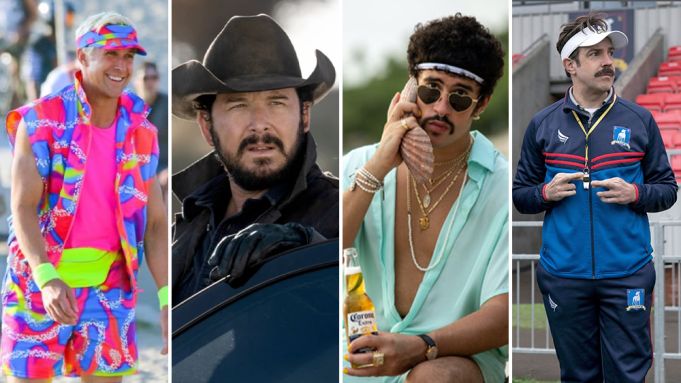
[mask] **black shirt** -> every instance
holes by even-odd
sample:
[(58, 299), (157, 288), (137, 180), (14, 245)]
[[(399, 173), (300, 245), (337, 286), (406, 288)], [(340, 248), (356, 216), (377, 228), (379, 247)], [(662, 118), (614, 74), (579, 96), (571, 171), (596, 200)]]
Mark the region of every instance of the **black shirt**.
[(254, 223), (269, 224), (282, 224), (293, 222), (312, 228), (325, 239), (338, 238), (339, 200), (338, 179), (323, 173), (316, 164), (316, 145), (311, 135), (306, 133), (305, 153), (299, 173), (288, 180), (289, 184), (283, 184), (271, 189), (260, 199), (248, 200), (239, 214), (223, 219), (231, 196), (227, 176), (221, 164), (210, 154), (173, 176), (173, 190), (176, 197), (182, 201), (182, 213), (177, 215), (173, 227), (172, 272), (173, 306), (211, 284), (207, 280), (210, 270), (206, 263), (215, 245), (226, 235), (233, 234)]
[(246, 200), (241, 211), (225, 219), (226, 208), (231, 198), (231, 191), (226, 173), (208, 182), (205, 186), (197, 190), (191, 197), (195, 199), (195, 206), (210, 210), (210, 220), (205, 233), (200, 241), (196, 252), (192, 260), (192, 268), (184, 275), (176, 292), (179, 301), (185, 300), (212, 283), (209, 276), (212, 268), (207, 262), (212, 252), (220, 241), (225, 236), (237, 233), (251, 224), (258, 221), (259, 217), (273, 207), (285, 196), (292, 185), (288, 184), (279, 185), (270, 189), (260, 199), (250, 199)]

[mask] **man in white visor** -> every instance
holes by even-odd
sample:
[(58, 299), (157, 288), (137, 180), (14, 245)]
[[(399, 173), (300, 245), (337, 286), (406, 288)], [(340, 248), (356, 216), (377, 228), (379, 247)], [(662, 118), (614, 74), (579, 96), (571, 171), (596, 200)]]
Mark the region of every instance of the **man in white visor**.
[(610, 30), (608, 23), (598, 15), (587, 15), (563, 25), (557, 45), (565, 71), (573, 83), (564, 98), (535, 115), (526, 131), (513, 187), (513, 202), (521, 213), (532, 214), (545, 212), (537, 281), (542, 294), (564, 382), (643, 382), (653, 360), (649, 326), (652, 292), (655, 281), (647, 213), (665, 210), (673, 205), (677, 197), (677, 187), (657, 125), (647, 110), (618, 96), (613, 89), (614, 76), (613, 51), (628, 44), (623, 32)]

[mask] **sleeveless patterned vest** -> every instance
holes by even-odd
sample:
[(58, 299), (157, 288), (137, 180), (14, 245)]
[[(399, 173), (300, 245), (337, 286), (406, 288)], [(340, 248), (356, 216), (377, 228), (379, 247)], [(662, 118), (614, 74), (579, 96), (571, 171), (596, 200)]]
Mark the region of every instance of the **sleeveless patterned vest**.
[[(42, 180), (43, 190), (37, 211), (40, 227), (50, 262), (58, 265), (67, 237), (78, 233), (70, 233), (74, 216), (76, 212), (92, 134), (90, 122), (91, 109), (81, 84), (83, 75), (77, 71), (75, 84), (10, 112), (7, 117), (6, 125), (11, 144), (14, 149), (18, 126), (23, 121), (26, 127), (39, 174)], [(147, 119), (148, 109), (141, 98), (126, 90), (119, 98), (117, 119), (115, 123), (117, 172), (115, 183), (116, 198), (119, 202), (115, 213), (122, 250), (133, 289), (137, 290), (136, 275), (144, 255), (144, 239), (147, 216), (147, 202), (158, 160), (157, 130)], [(10, 217), (10, 232), (8, 241), (11, 267), (28, 267), (15, 236)]]

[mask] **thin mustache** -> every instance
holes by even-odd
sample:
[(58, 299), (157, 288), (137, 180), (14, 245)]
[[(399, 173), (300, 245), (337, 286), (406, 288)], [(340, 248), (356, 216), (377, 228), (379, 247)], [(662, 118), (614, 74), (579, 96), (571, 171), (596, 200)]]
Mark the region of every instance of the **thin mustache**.
[(439, 116), (435, 116), (426, 118), (421, 121), (420, 125), (423, 126), (427, 125), (428, 122), (433, 121), (439, 121), (444, 123), (448, 125), (450, 129), (450, 131), (453, 130), (454, 126), (453, 125), (446, 116)]

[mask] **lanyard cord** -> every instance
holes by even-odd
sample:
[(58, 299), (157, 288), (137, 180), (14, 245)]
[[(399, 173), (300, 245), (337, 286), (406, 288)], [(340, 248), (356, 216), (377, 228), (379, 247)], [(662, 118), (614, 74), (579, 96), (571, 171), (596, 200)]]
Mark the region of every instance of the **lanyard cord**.
[(585, 135), (586, 140), (585, 149), (585, 162), (584, 167), (586, 171), (588, 168), (588, 157), (589, 159), (588, 150), (588, 139), (590, 135), (596, 128), (599, 124), (612, 108), (617, 100), (617, 95), (613, 93), (613, 101), (606, 110), (591, 127), (588, 133), (585, 128), (577, 114), (573, 109), (572, 113), (578, 124)]

